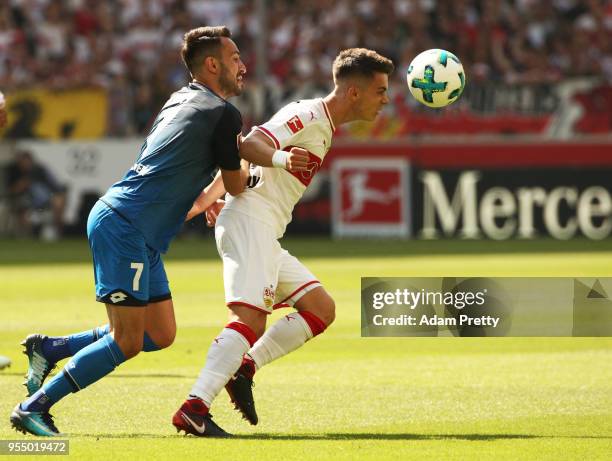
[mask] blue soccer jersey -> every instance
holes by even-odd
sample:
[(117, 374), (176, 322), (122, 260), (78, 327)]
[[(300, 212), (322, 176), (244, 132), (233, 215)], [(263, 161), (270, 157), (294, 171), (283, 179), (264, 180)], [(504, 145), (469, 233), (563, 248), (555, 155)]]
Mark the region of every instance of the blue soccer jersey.
[(143, 145), (137, 161), (121, 180), (111, 187), (101, 199), (141, 232), (147, 245), (163, 253), (167, 251), (170, 241), (178, 232), (191, 206), (204, 187), (210, 183), (217, 167), (228, 170), (238, 170), (240, 166), (238, 139), (242, 128), (240, 112), (232, 105), (201, 84), (193, 82), (172, 95), (158, 115)]
[(120, 181), (114, 184), (93, 208), (89, 215), (87, 229), (89, 242), (93, 256), (96, 299), (106, 305), (139, 306), (171, 299), (170, 287), (160, 254), (166, 251), (172, 238), (176, 235), (195, 199), (210, 181), (217, 167), (228, 170), (240, 169), (238, 141), (242, 125), (240, 114), (237, 109), (202, 85), (192, 83), (171, 96), (157, 117), (135, 164)]

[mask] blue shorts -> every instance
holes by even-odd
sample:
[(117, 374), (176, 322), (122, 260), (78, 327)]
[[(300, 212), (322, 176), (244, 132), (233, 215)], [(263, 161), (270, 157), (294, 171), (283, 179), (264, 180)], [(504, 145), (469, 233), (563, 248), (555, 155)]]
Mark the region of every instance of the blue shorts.
[(87, 234), (93, 257), (96, 294), (97, 301), (112, 305), (133, 306), (141, 306), (171, 298), (168, 281), (162, 260), (159, 252), (147, 246), (141, 233), (115, 211), (99, 199), (90, 212), (87, 224)]

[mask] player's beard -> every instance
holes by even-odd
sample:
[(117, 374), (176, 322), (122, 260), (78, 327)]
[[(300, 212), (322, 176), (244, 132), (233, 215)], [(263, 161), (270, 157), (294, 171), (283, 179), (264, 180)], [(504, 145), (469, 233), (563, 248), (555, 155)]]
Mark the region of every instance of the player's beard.
[(242, 93), (242, 88), (240, 87), (236, 76), (232, 76), (228, 68), (221, 62), (221, 73), (220, 77), (219, 82), (220, 87), (224, 94), (237, 96)]

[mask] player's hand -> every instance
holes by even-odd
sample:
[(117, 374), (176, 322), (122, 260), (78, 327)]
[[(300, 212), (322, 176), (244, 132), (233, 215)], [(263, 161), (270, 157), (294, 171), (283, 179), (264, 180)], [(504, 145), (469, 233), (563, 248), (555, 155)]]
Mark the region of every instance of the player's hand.
[(309, 160), (309, 156), (308, 152), (304, 149), (297, 147), (293, 147), (289, 152), (286, 165), (286, 169), (291, 172), (305, 171)]
[(206, 223), (208, 227), (214, 227), (218, 216), (225, 204), (224, 200), (219, 199), (219, 200), (208, 208), (205, 213), (206, 217)]
[(185, 219), (185, 222), (189, 221), (196, 216), (202, 213), (203, 212), (197, 204), (197, 201), (188, 212)]

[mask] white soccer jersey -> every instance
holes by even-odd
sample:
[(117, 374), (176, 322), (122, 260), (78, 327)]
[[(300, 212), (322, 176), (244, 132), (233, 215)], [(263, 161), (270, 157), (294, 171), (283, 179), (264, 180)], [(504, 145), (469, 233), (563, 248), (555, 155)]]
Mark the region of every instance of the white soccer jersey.
[(252, 166), (247, 189), (236, 197), (229, 196), (222, 213), (234, 211), (248, 215), (273, 227), (277, 239), (284, 234), (287, 224), (291, 221), (292, 210), (319, 169), (330, 147), (334, 127), (325, 102), (321, 99), (312, 99), (291, 103), (282, 108), (267, 122), (254, 128), (270, 138), (277, 149), (288, 151), (293, 147), (299, 147), (308, 151), (310, 157), (307, 170), (295, 173), (279, 168)]

